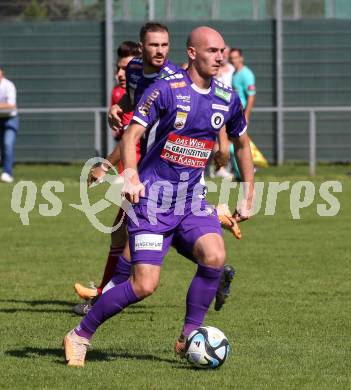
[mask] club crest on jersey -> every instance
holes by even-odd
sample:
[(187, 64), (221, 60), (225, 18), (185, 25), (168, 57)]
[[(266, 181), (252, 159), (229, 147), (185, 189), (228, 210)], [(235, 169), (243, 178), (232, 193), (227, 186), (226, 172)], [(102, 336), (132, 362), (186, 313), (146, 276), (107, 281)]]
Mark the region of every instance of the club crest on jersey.
[(143, 116), (147, 116), (149, 114), (150, 110), (151, 107), (153, 103), (157, 98), (158, 97), (160, 92), (158, 89), (154, 89), (151, 93), (147, 98), (145, 102), (138, 108), (139, 113)]
[(223, 100), (229, 103), (231, 99), (231, 93), (224, 90), (220, 88), (216, 87), (215, 88), (215, 95), (217, 96)]
[(224, 117), (222, 113), (217, 112), (213, 114), (211, 118), (211, 124), (213, 128), (218, 129), (222, 127), (224, 122)]
[(175, 129), (180, 130), (184, 128), (185, 124), (188, 114), (184, 112), (177, 112), (176, 118), (174, 124)]

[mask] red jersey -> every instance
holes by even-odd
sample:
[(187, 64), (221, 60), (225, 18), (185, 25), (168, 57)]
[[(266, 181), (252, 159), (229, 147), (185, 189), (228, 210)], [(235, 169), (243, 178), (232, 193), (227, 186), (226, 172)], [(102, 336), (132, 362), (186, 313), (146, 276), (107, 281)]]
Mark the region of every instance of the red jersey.
[[(121, 87), (118, 85), (114, 87), (111, 94), (111, 106), (119, 103), (119, 102), (126, 92), (126, 89)], [(123, 126), (127, 126), (130, 122), (133, 116), (133, 111), (125, 113), (124, 113), (122, 117), (122, 122)]]
[[(126, 92), (126, 89), (123, 88), (118, 85), (113, 88), (111, 95), (111, 106), (119, 103), (122, 98)], [(131, 112), (124, 113), (122, 117), (122, 123), (124, 128), (129, 125), (130, 122), (133, 116), (133, 111), (129, 111)], [(138, 142), (137, 146), (136, 144), (137, 159), (139, 162), (140, 156), (140, 142)], [(121, 173), (124, 171), (121, 161), (117, 164), (118, 172)], [(121, 138), (123, 134), (123, 131), (120, 136), (117, 139)]]

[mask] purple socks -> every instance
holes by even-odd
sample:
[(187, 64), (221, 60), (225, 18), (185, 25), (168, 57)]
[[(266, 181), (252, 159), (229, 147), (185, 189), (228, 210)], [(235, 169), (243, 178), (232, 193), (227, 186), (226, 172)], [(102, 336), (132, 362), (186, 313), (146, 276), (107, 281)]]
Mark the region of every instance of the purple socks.
[(186, 337), (194, 330), (201, 326), (210, 305), (216, 293), (223, 270), (223, 268), (217, 269), (198, 264), (198, 268), (189, 288), (186, 300), (186, 313), (184, 325), (182, 333)]
[(122, 283), (129, 279), (131, 272), (131, 262), (126, 260), (126, 258), (122, 255), (120, 255), (115, 269), (114, 275), (111, 279), (115, 285)]
[[(183, 335), (187, 337), (191, 332), (201, 326), (210, 305), (216, 293), (223, 269), (217, 269), (198, 264), (198, 268), (189, 288), (186, 300), (186, 313), (183, 331)], [(120, 312), (126, 307), (141, 300), (135, 294), (132, 288), (130, 280), (128, 280), (116, 285), (104, 293), (100, 297), (82, 321), (79, 326), (75, 328), (75, 332), (80, 336), (90, 339), (100, 325), (109, 318)], [(123, 257), (120, 257), (116, 271), (118, 270), (118, 274), (115, 278), (120, 276), (128, 279), (130, 274), (130, 263), (126, 261)], [(114, 279), (115, 284), (117, 279)]]
[(126, 307), (140, 300), (135, 294), (132, 288), (130, 281), (128, 281), (117, 285), (112, 288), (100, 296), (96, 303), (93, 306), (77, 328), (75, 328), (75, 332), (80, 336), (90, 339), (100, 325), (107, 320), (107, 319), (120, 312)]

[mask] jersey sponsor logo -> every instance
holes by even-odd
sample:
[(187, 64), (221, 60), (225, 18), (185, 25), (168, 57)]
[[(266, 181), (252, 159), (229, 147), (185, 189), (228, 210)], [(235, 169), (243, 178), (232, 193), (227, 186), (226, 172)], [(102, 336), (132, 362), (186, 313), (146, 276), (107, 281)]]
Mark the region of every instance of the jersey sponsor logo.
[(185, 81), (182, 81), (178, 82), (174, 82), (170, 83), (170, 87), (173, 89), (178, 88), (182, 88), (186, 86), (187, 85)]
[(135, 236), (135, 251), (142, 250), (150, 250), (161, 251), (162, 249), (163, 241), (163, 237), (162, 235), (152, 234), (140, 234)]
[(252, 85), (248, 86), (248, 91), (255, 91), (256, 89), (255, 85)]
[(186, 121), (187, 117), (188, 114), (183, 112), (177, 112), (176, 118), (174, 123), (174, 127), (178, 130), (179, 130), (183, 129)]
[(211, 118), (211, 124), (213, 128), (218, 129), (222, 127), (224, 122), (224, 117), (222, 113), (217, 112), (213, 114)]
[(223, 100), (229, 103), (231, 99), (231, 93), (223, 90), (223, 89), (216, 87), (215, 88), (215, 95), (217, 96)]
[(191, 97), (190, 95), (185, 95), (177, 94), (176, 97), (177, 100), (180, 100), (185, 103), (190, 103)]
[(193, 168), (205, 168), (207, 162), (209, 158), (214, 145), (214, 141), (208, 140), (203, 140), (179, 135), (174, 133), (170, 133), (162, 151), (161, 156), (164, 159), (176, 164)]
[(189, 112), (191, 108), (190, 106), (186, 106), (178, 104), (177, 103), (177, 108), (181, 109), (181, 110)]
[(144, 103), (138, 107), (138, 109), (139, 113), (143, 116), (147, 116), (149, 114), (150, 110), (151, 107), (153, 103), (157, 98), (158, 97), (160, 92), (158, 89), (154, 89), (151, 93), (146, 99)]
[(224, 111), (229, 112), (229, 107), (224, 105), (216, 104), (212, 104), (212, 108), (217, 110), (221, 110)]

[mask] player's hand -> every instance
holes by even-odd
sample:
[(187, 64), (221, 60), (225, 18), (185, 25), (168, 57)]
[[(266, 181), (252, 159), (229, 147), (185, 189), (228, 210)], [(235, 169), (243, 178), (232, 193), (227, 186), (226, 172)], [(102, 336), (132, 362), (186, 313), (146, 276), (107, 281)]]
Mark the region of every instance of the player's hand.
[(103, 179), (108, 169), (106, 169), (105, 165), (104, 167), (101, 165), (93, 167), (92, 167), (89, 173), (87, 181), (88, 187), (89, 187), (95, 182), (102, 182)]
[(224, 153), (218, 150), (214, 155), (214, 157), (215, 169), (218, 170), (222, 167), (227, 165), (229, 160), (229, 153)]
[(230, 231), (237, 239), (241, 239), (242, 238), (242, 234), (240, 228), (238, 224), (239, 221), (236, 219), (235, 215), (231, 215), (231, 213), (227, 204), (219, 204), (216, 209), (217, 211), (218, 217), (222, 227)]
[(140, 182), (138, 174), (135, 172), (134, 174), (130, 175), (131, 174), (126, 174), (127, 171), (125, 171), (125, 178), (124, 185), (122, 189), (122, 194), (127, 200), (133, 204), (135, 204), (139, 203), (140, 197), (144, 197), (145, 195), (145, 186)]
[(252, 213), (252, 198), (250, 199), (243, 199), (238, 205), (234, 212), (233, 216), (237, 222), (241, 222), (245, 221), (251, 217)]
[(111, 129), (115, 132), (114, 136), (118, 137), (119, 136), (122, 129), (123, 129), (122, 120), (123, 111), (120, 107), (118, 104), (111, 106), (111, 107), (108, 114), (108, 122)]

